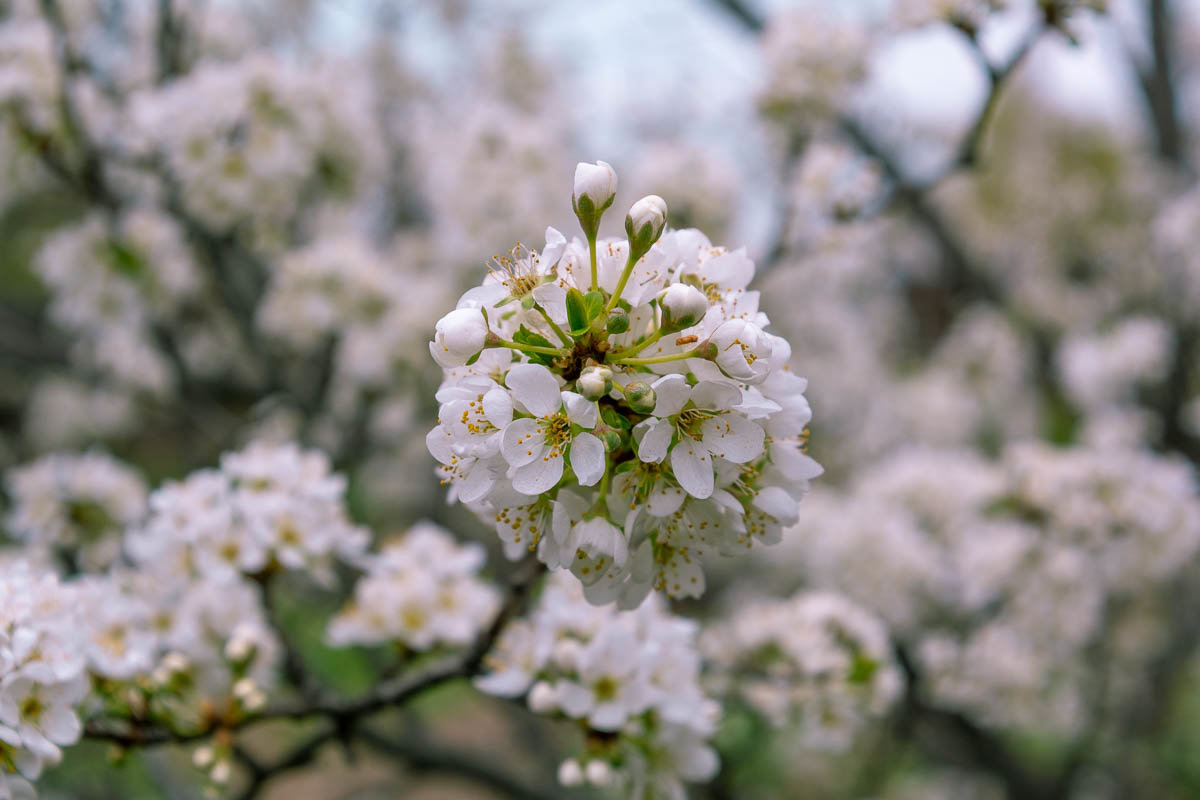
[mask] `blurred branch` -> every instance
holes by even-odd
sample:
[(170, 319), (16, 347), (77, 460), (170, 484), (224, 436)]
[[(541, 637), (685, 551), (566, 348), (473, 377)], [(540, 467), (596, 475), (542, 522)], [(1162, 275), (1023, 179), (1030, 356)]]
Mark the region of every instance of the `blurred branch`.
[(531, 785), (515, 777), (499, 765), (485, 761), (421, 737), (390, 738), (366, 727), (359, 730), (359, 738), (370, 747), (380, 753), (404, 762), (412, 770), (446, 773), (467, 778), (518, 800), (565, 800), (579, 796), (547, 781)]
[(902, 645), (896, 644), (896, 656), (906, 676), (907, 690), (900, 707), (898, 726), (901, 739), (910, 739), (918, 748), (944, 760), (988, 772), (1004, 782), (1008, 800), (1054, 800), (1059, 797), (1056, 785), (1028, 772), (1017, 757), (1002, 740), (960, 712), (940, 708), (930, 704), (923, 698), (922, 678), (911, 657)]
[(158, 74), (158, 83), (163, 84), (183, 73), (185, 65), (183, 48), (185, 31), (182, 26), (182, 21), (176, 13), (173, 0), (158, 0), (158, 16), (155, 42)]
[(352, 729), (361, 718), (386, 708), (398, 706), (425, 692), (456, 679), (469, 679), (481, 673), (486, 658), (511, 620), (525, 610), (532, 593), (545, 571), (544, 566), (532, 556), (518, 566), (517, 575), (509, 585), (504, 602), (489, 627), (465, 653), (441, 658), (413, 674), (407, 674), (382, 683), (367, 696), (348, 702), (339, 698), (314, 696), (296, 704), (281, 704), (254, 715), (235, 720), (214, 719), (194, 730), (180, 731), (159, 725), (147, 725), (133, 720), (93, 720), (85, 727), (85, 736), (127, 747), (191, 742), (203, 739), (217, 732), (244, 729), (268, 720), (328, 717), (340, 731)]
[(1177, 97), (1173, 81), (1173, 53), (1171, 32), (1172, 22), (1168, 0), (1149, 0), (1148, 7), (1150, 34), (1151, 64), (1140, 66), (1130, 49), (1129, 54), (1134, 66), (1142, 92), (1147, 104), (1156, 138), (1158, 154), (1163, 159), (1178, 166), (1183, 166), (1187, 160), (1184, 149), (1185, 137), (1178, 113)]
[(957, 156), (942, 173), (932, 179), (928, 185), (936, 185), (959, 169), (973, 167), (978, 163), (983, 139), (993, 117), (1005, 87), (1015, 72), (1023, 63), (1047, 30), (1046, 20), (1038, 20), (1030, 29), (1006, 62), (1000, 66), (994, 65), (983, 50), (976, 36), (972, 33), (964, 32), (972, 51), (981, 65), (989, 84), (987, 96), (959, 149)]
[(753, 33), (761, 33), (765, 27), (765, 22), (756, 10), (752, 9), (742, 0), (712, 0), (716, 5), (728, 13)]
[(236, 800), (253, 800), (270, 780), (284, 773), (310, 764), (324, 745), (334, 739), (337, 733), (336, 728), (328, 728), (311, 736), (300, 745), (277, 761), (264, 766), (244, 748), (235, 744), (234, 755), (237, 760), (249, 774), (249, 781), (242, 791), (235, 796)]

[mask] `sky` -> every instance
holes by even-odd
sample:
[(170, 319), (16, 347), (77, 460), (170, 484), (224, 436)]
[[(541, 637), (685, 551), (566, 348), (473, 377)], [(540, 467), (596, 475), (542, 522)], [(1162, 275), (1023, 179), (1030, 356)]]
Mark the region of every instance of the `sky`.
[[(556, 66), (555, 76), (570, 107), (563, 111), (583, 132), (578, 159), (605, 159), (617, 164), (632, 156), (648, 129), (711, 143), (727, 156), (747, 182), (771, 181), (765, 142), (755, 121), (755, 99), (767, 76), (754, 36), (711, 0), (490, 0), (480, 3), (444, 0), (438, 3), (400, 3), (406, 21), (401, 33), (405, 55), (420, 72), (449, 92), (462, 90), (453, 83), (456, 62), (487, 51), (501, 31), (516, 25), (526, 37), (532, 51)], [(1088, 121), (1137, 133), (1144, 114), (1124, 42), (1138, 40), (1144, 0), (1110, 0), (1112, 20), (1083, 15), (1077, 21), (1078, 46), (1055, 34), (1042, 39), (1022, 70), (1031, 86), (1054, 107)], [(862, 102), (909, 129), (965, 131), (985, 95), (987, 83), (958, 33), (937, 27), (900, 36), (877, 53)], [(983, 45), (997, 63), (1006, 59), (1032, 20), (1034, 0), (1010, 0), (1011, 11), (998, 15), (982, 34)], [(351, 44), (367, 34), (369, 0), (322, 0), (333, 40)], [(768, 13), (783, 6), (806, 4), (872, 19), (885, 12), (889, 0), (744, 0)], [(762, 242), (769, 234), (769, 193), (751, 192), (737, 230), (745, 241)], [(472, 8), (465, 34), (449, 36), (437, 10), (457, 4)], [(1175, 0), (1178, 11), (1196, 19), (1200, 0)]]

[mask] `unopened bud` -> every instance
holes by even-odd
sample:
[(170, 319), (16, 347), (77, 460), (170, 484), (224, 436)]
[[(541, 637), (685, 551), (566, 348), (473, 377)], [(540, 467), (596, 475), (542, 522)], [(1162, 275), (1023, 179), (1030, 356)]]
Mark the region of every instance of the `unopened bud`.
[(171, 674), (177, 674), (184, 673), (190, 670), (190, 661), (185, 655), (177, 651), (171, 651), (164, 656), (160, 663), (162, 669)]
[(243, 667), (250, 663), (257, 653), (257, 642), (244, 630), (235, 629), (231, 637), (226, 644), (224, 652), (226, 659), (236, 666)]
[(708, 298), (700, 289), (681, 283), (673, 283), (657, 295), (662, 312), (662, 327), (669, 332), (679, 331), (697, 324), (703, 319), (709, 308)]
[(584, 162), (578, 163), (575, 170), (572, 205), (582, 227), (589, 240), (595, 237), (602, 215), (611, 205), (615, 197), (617, 188), (617, 176), (612, 166), (602, 160), (593, 164)]
[(227, 759), (222, 759), (214, 764), (209, 774), (209, 778), (213, 783), (222, 785), (226, 784), (230, 780), (232, 772), (231, 762)]
[(558, 698), (557, 693), (551, 685), (544, 681), (538, 681), (529, 692), (528, 703), (530, 710), (535, 713), (544, 714), (554, 711), (558, 706)]
[(656, 395), (653, 389), (647, 384), (643, 382), (635, 382), (625, 386), (625, 396), (628, 404), (636, 413), (648, 414), (652, 412), (656, 404)]
[(459, 308), (441, 318), (436, 324), (435, 340), (430, 343), (430, 352), (437, 363), (445, 368), (461, 367), (484, 348), (488, 340), (489, 328), (481, 310), (477, 308)]
[(208, 745), (204, 745), (193, 751), (192, 758), (192, 762), (195, 767), (202, 770), (206, 769), (214, 763), (215, 759), (215, 751), (213, 747)]
[(636, 260), (645, 254), (661, 236), (665, 228), (667, 215), (667, 206), (665, 201), (657, 195), (649, 195), (639, 200), (631, 207), (625, 222), (626, 231), (630, 245), (630, 258)]
[(606, 787), (612, 784), (613, 776), (612, 766), (607, 762), (599, 760), (592, 760), (586, 765), (585, 772), (587, 781), (594, 786), (599, 787)]
[(611, 311), (606, 321), (606, 329), (609, 334), (619, 334), (624, 333), (630, 329), (630, 322), (628, 313), (623, 310), (618, 308)]
[(579, 763), (574, 759), (568, 759), (561, 764), (558, 770), (558, 780), (561, 785), (568, 788), (572, 788), (580, 786), (583, 782), (584, 778), (583, 771)]
[(577, 391), (588, 400), (595, 401), (609, 394), (612, 390), (612, 370), (608, 367), (597, 365), (592, 365), (583, 370), (576, 384)]

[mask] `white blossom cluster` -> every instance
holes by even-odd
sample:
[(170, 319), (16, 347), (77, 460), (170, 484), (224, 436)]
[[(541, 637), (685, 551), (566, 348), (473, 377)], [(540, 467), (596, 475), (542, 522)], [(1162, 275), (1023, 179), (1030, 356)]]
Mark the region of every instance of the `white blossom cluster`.
[(226, 230), (237, 224), (251, 224), (250, 233), (270, 243), (312, 193), (347, 194), (378, 156), (378, 135), (374, 133), (370, 109), (360, 91), (337, 68), (296, 70), (277, 57), (257, 53), (231, 63), (204, 62), (186, 76), (159, 89), (146, 90), (133, 99), (132, 121), (145, 149), (165, 161), (189, 212), (214, 230)]
[(747, 288), (755, 268), (743, 251), (715, 247), (697, 230), (666, 231), (666, 204), (655, 195), (636, 202), (625, 221), (630, 239), (595, 239), (600, 216), (615, 195), (616, 175), (604, 162), (577, 167), (574, 204), (589, 241), (571, 240), (550, 228), (543, 252), (516, 249), (510, 257), (498, 257), (482, 286), (463, 294), (457, 309), (440, 320), (430, 350), (447, 376), (438, 393), (439, 423), (426, 439), (453, 494), (496, 528), (511, 558), (530, 548), (552, 568), (570, 568), (586, 585), (589, 599), (632, 607), (653, 587), (676, 597), (701, 595), (705, 585), (700, 559), (710, 553), (733, 554), (756, 544), (777, 543), (783, 527), (795, 519), (799, 500), (822, 469), (804, 453), (810, 410), (803, 394), (807, 383), (788, 369), (790, 345), (767, 331), (757, 292)]
[(816, 120), (824, 119), (844, 110), (854, 88), (866, 78), (869, 53), (874, 38), (868, 28), (839, 8), (813, 3), (772, 15), (762, 43), (770, 80), (760, 100), (767, 115), (806, 129)]
[(322, 343), (336, 337), (336, 379), (341, 386), (389, 387), (407, 354), (420, 349), (419, 321), (429, 318), (429, 310), (445, 299), (445, 291), (432, 280), (413, 284), (412, 275), (392, 265), (385, 254), (374, 251), (358, 236), (340, 235), (322, 237), (310, 246), (283, 255), (273, 267), (269, 287), (257, 311), (258, 325), (269, 335), (299, 352), (312, 355)]
[(825, 751), (844, 751), (864, 727), (889, 712), (903, 688), (903, 676), (893, 658), (887, 628), (874, 615), (838, 594), (805, 591), (786, 600), (753, 602), (740, 605), (729, 617), (706, 629), (701, 640), (702, 652), (722, 696), (733, 696), (766, 718), (776, 728), (793, 728), (802, 747)]
[(123, 535), (127, 527), (141, 520), (146, 510), (147, 488), (142, 478), (128, 466), (99, 451), (80, 454), (57, 453), (44, 456), (33, 462), (10, 470), (5, 476), (5, 486), (11, 505), (3, 528), (25, 546), (26, 553), (65, 558), (75, 568), (93, 572), (103, 570), (115, 562), (121, 551)]
[(355, 585), (353, 599), (330, 623), (326, 639), (335, 646), (399, 643), (413, 650), (426, 651), (438, 645), (461, 646), (469, 644), (489, 625), (499, 608), (499, 592), (477, 577), (487, 555), (479, 544), (458, 545), (449, 532), (427, 521), (415, 526), (401, 537), (384, 543), (378, 552), (360, 557), (357, 561), (365, 573)]
[(50, 315), (57, 325), (75, 336), (72, 356), (82, 365), (112, 376), (120, 384), (159, 395), (171, 390), (174, 377), (171, 366), (154, 339), (154, 327), (177, 319), (185, 303), (202, 289), (200, 276), (178, 226), (170, 217), (152, 208), (133, 209), (112, 220), (97, 212), (79, 223), (59, 230), (46, 240), (35, 261), (39, 275), (52, 294)]
[(320, 451), (301, 449), (293, 443), (277, 443), (261, 440), (222, 457), (220, 469), (198, 470), (180, 482), (169, 482), (154, 491), (149, 498), (150, 513), (144, 524), (129, 532), (126, 549), (140, 569), (183, 577), (198, 575), (218, 581), (257, 574), (275, 568), (300, 570), (328, 581), (333, 559), (351, 559), (364, 552), (369, 542), (369, 532), (349, 521), (344, 507), (345, 477), (331, 472), (328, 458)]
[(274, 687), (280, 656), (280, 644), (265, 615), (259, 586), (245, 580), (217, 580), (201, 577), (181, 580), (178, 575), (119, 570), (104, 576), (91, 576), (70, 585), (87, 614), (80, 617), (79, 629), (90, 671), (100, 681), (97, 688), (106, 703), (120, 711), (151, 712), (178, 729), (201, 723), (202, 702), (218, 703), (253, 686), (258, 694)]
[(46, 766), (57, 764), (61, 758), (61, 748), (76, 743), (83, 732), (77, 709), (87, 692), (86, 663), (78, 647), (77, 624), (80, 616), (67, 589), (54, 577), (19, 562), (6, 565), (0, 576), (0, 798), (7, 800), (28, 800), (34, 796), (31, 784)]
[(63, 78), (55, 63), (53, 35), (48, 24), (34, 13), (14, 14), (12, 20), (0, 27), (0, 106), (5, 112), (6, 123), (11, 118), (18, 119), (38, 132), (52, 132), (58, 123), (58, 99), (62, 89)]
[[(1165, 587), (1200, 550), (1200, 503), (1192, 470), (1181, 462), (1129, 449), (1054, 449), (1041, 444), (1011, 446), (999, 463), (990, 462), (964, 451), (911, 450), (858, 474), (846, 494), (814, 494), (798, 527), (789, 533), (805, 576), (815, 584), (842, 591), (883, 617), (911, 650), (932, 697), (997, 724), (1038, 726), (1061, 731), (1075, 730), (1083, 718), (1084, 652), (1121, 623), (1155, 627), (1151, 586)], [(1124, 669), (1138, 658), (1117, 642), (1109, 642)]]
[(597, 735), (589, 737), (589, 753), (581, 760), (571, 759), (561, 765), (558, 776), (564, 785), (616, 786), (630, 800), (684, 798), (683, 781), (707, 781), (717, 772), (717, 755), (706, 742), (716, 729), (720, 707), (706, 697), (701, 686), (697, 623), (670, 615), (659, 597), (650, 597), (634, 611), (616, 611), (612, 606), (595, 607), (585, 598), (577, 581), (561, 573), (549, 576), (532, 616), (506, 628), (494, 657), (494, 671), (475, 681), (480, 690), (500, 696), (526, 696), (531, 711), (574, 719)]

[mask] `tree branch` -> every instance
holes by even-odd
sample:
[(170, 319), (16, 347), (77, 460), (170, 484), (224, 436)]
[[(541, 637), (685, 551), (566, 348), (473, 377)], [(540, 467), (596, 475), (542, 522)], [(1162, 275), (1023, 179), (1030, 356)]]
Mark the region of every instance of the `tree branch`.
[(499, 765), (475, 758), (422, 738), (410, 737), (403, 739), (389, 738), (365, 726), (359, 732), (359, 738), (368, 746), (380, 753), (404, 762), (413, 770), (440, 772), (465, 777), (517, 800), (564, 800), (577, 795), (545, 781), (540, 785), (530, 785), (514, 776)]
[(533, 591), (546, 569), (531, 556), (518, 567), (518, 576), (510, 586), (505, 601), (488, 628), (466, 652), (441, 658), (420, 670), (383, 683), (366, 696), (350, 701), (328, 696), (314, 696), (298, 703), (273, 705), (260, 713), (237, 719), (214, 719), (194, 730), (180, 731), (160, 725), (144, 725), (125, 720), (92, 720), (85, 728), (85, 737), (110, 742), (125, 747), (136, 747), (199, 741), (221, 730), (233, 731), (244, 729), (271, 720), (328, 717), (338, 726), (352, 724), (360, 718), (384, 709), (401, 705), (425, 692), (456, 679), (472, 678), (481, 672), (486, 657), (493, 648), (510, 621), (524, 610)]

